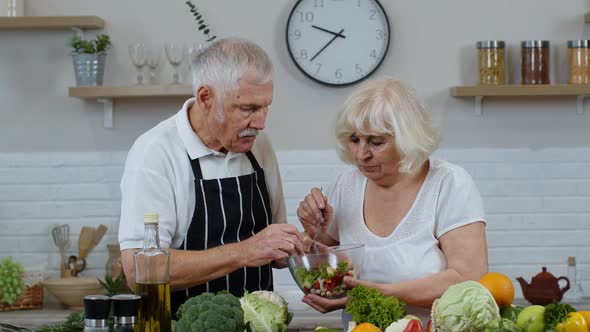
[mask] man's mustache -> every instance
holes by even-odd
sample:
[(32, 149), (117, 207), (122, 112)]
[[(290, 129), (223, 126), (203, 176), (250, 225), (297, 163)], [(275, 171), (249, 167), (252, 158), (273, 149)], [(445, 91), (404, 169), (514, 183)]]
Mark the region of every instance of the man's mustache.
[(239, 136), (240, 138), (243, 137), (257, 136), (258, 134), (258, 130), (252, 128), (248, 128), (240, 133)]

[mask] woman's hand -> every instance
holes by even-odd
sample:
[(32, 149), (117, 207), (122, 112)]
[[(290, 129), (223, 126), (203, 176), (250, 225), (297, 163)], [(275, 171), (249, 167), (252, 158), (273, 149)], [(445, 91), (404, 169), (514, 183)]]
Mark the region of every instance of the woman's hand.
[[(318, 311), (318, 312), (325, 313), (344, 308), (348, 302), (348, 297), (345, 297), (337, 299), (329, 299), (313, 294), (309, 294), (302, 297), (302, 302), (306, 303)], [(373, 282), (360, 280), (349, 277), (345, 277), (342, 282), (350, 289), (354, 288), (360, 285), (370, 288), (376, 288), (382, 293), (385, 285)]]
[(302, 297), (302, 302), (303, 302), (309, 305), (319, 312), (322, 313), (327, 313), (336, 310), (341, 309), (345, 307), (349, 297), (345, 297), (336, 299), (329, 299), (313, 294), (309, 294)]
[(313, 238), (316, 236), (317, 231), (324, 232), (328, 226), (333, 214), (333, 208), (328, 204), (327, 197), (322, 194), (321, 190), (317, 188), (313, 188), (310, 193), (301, 201), (297, 209), (297, 215), (306, 232)]

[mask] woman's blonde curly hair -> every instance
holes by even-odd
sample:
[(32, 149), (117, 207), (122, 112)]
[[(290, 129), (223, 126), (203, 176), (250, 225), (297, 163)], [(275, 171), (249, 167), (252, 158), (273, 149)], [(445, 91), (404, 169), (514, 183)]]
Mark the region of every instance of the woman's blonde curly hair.
[(342, 160), (349, 163), (354, 164), (354, 160), (349, 153), (348, 144), (352, 135), (392, 135), (398, 150), (402, 156), (399, 166), (399, 171), (406, 173), (416, 173), (438, 146), (439, 140), (439, 135), (437, 130), (433, 125), (430, 114), (425, 109), (411, 88), (401, 81), (387, 77), (380, 79), (370, 80), (363, 83), (347, 99), (342, 110), (338, 113), (336, 124), (337, 150)]

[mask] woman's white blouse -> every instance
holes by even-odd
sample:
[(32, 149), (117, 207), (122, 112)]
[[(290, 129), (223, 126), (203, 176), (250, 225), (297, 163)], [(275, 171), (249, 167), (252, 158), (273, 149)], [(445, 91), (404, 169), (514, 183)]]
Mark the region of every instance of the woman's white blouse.
[[(484, 214), (481, 196), (474, 182), (468, 173), (461, 167), (442, 160), (431, 160), (429, 171), (411, 208), (390, 235), (385, 237), (377, 236), (368, 229), (364, 221), (363, 208), (367, 178), (356, 168), (344, 172), (326, 191), (329, 203), (334, 209), (334, 217), (330, 224), (328, 232), (331, 237), (343, 244), (360, 243), (365, 244), (365, 254), (364, 263), (361, 268), (361, 279), (384, 283), (394, 283), (428, 276), (447, 269), (446, 259), (440, 248), (438, 239), (447, 232), (473, 222), (484, 221)], [(427, 311), (408, 306), (408, 312), (422, 316), (427, 315)]]

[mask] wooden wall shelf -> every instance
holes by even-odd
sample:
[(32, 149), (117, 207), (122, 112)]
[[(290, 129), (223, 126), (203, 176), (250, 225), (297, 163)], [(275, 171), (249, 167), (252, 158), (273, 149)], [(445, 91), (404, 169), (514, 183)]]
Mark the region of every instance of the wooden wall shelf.
[(590, 95), (590, 85), (559, 84), (561, 85), (493, 85), (461, 86), (451, 87), (451, 95), (455, 97), (494, 96), (503, 97), (520, 97), (543, 96), (567, 96)]
[(41, 29), (50, 30), (66, 30), (75, 28), (82, 29), (102, 29), (104, 26), (104, 21), (102, 18), (95, 16), (25, 16), (21, 17), (0, 17), (0, 30), (37, 30)]
[(69, 96), (84, 99), (108, 98), (113, 99), (127, 99), (140, 98), (163, 97), (189, 97), (193, 94), (191, 85), (177, 84), (171, 85), (144, 85), (122, 86), (95, 86), (73, 87), (69, 87)]
[(169, 85), (144, 85), (122, 86), (95, 86), (73, 87), (69, 87), (69, 96), (89, 100), (94, 100), (103, 103), (104, 119), (104, 128), (113, 128), (113, 103), (114, 99), (139, 99), (156, 98), (177, 97), (190, 98), (193, 94), (191, 85), (171, 84)]
[(590, 85), (576, 84), (558, 84), (556, 85), (495, 85), (459, 86), (451, 87), (450, 92), (451, 96), (456, 97), (475, 97), (475, 113), (481, 115), (482, 111), (481, 107), (482, 101), (484, 97), (529, 97), (558, 96), (577, 96), (577, 114), (583, 114), (583, 102), (586, 97), (590, 95)]

